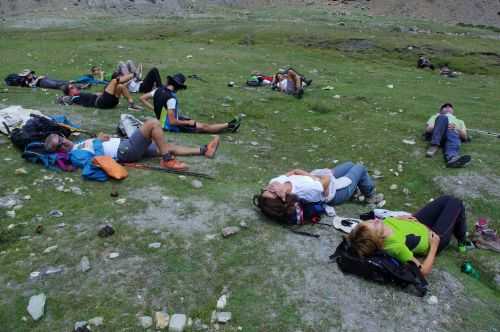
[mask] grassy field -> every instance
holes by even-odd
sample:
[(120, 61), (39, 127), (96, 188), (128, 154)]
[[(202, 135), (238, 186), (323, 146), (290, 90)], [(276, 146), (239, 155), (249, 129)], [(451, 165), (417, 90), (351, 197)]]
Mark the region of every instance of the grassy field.
[[(166, 308), (169, 313), (183, 313), (208, 325), (216, 302), (225, 287), (230, 293), (227, 309), (233, 313), (233, 321), (218, 328), (224, 331), (255, 331), (458, 330), (497, 331), (500, 324), (500, 258), (494, 254), (477, 250), (461, 255), (454, 244), (440, 255), (429, 282), (440, 303), (434, 306), (399, 289), (370, 283), (341, 273), (335, 265), (327, 261), (342, 235), (320, 225), (312, 230), (321, 233), (321, 240), (297, 237), (263, 218), (252, 208), (251, 197), (272, 177), (293, 168), (309, 169), (335, 166), (334, 160), (361, 162), (385, 176), (376, 182), (378, 191), (385, 193), (388, 209), (413, 211), (441, 193), (463, 195), (471, 228), (479, 216), (488, 218), (496, 229), (500, 229), (500, 140), (475, 134), (471, 143), (463, 146), (463, 152), (472, 156), (473, 162), (463, 170), (446, 169), (441, 156), (427, 160), (421, 134), (425, 121), (444, 102), (453, 102), (458, 116), (471, 128), (499, 131), (500, 45), (493, 31), (363, 15), (341, 16), (316, 7), (293, 8), (253, 11), (219, 10), (189, 18), (132, 18), (50, 19), (55, 26), (16, 28), (10, 20), (0, 26), (0, 77), (27, 67), (54, 78), (71, 79), (85, 73), (91, 65), (99, 64), (110, 72), (120, 60), (133, 59), (143, 63), (146, 70), (156, 65), (164, 76), (178, 72), (199, 75), (210, 83), (188, 80), (188, 90), (178, 93), (183, 112), (203, 122), (224, 122), (241, 113), (244, 120), (239, 134), (225, 134), (216, 159), (183, 158), (193, 170), (211, 173), (216, 180), (204, 180), (202, 189), (193, 188), (190, 178), (133, 170), (123, 183), (96, 183), (83, 181), (79, 174), (54, 173), (23, 161), (4, 136), (0, 138), (0, 197), (30, 195), (12, 219), (0, 210), (0, 331), (71, 331), (75, 322), (102, 315), (105, 324), (92, 331), (140, 331), (136, 318)], [(127, 112), (124, 100), (114, 111), (55, 105), (55, 91), (10, 88), (0, 93), (0, 103), (41, 110), (47, 114), (63, 114), (86, 129), (114, 133), (121, 112)], [(242, 85), (253, 70), (270, 73), (289, 64), (314, 81), (301, 101), (264, 88), (226, 87), (229, 80)], [(454, 80), (440, 77), (437, 72), (416, 70), (415, 64), (419, 54), (429, 54), (436, 63), (447, 63), (464, 74)], [(25, 310), (30, 296), (42, 292), (48, 296), (45, 317), (35, 323)], [(188, 145), (204, 144), (211, 137), (206, 135), (167, 134), (169, 140)], [(471, 259), (483, 273), (479, 281), (459, 272), (463, 259)], [(250, 226), (231, 238), (221, 239), (220, 230), (225, 225), (237, 225), (243, 220)], [(367, 210), (366, 206), (350, 203), (338, 208), (338, 214), (354, 216)], [(98, 226), (112, 222), (117, 234), (105, 239), (97, 237)], [(56, 266), (64, 267), (62, 273), (30, 279), (30, 273)], [(93, 269), (83, 274), (78, 268), (81, 256), (88, 256)], [(115, 188), (127, 202), (121, 206), (110, 194)], [(60, 209), (65, 215), (59, 219), (47, 216), (50, 210)], [(84, 196), (57, 190), (78, 186)], [(401, 161), (405, 170), (396, 177), (391, 172)], [(150, 242), (162, 242), (161, 249), (148, 249)], [(24, 167), (29, 174), (15, 176), (15, 169)], [(44, 255), (43, 250), (57, 244), (57, 250)], [(36, 225), (44, 224), (43, 234), (35, 234)], [(415, 139), (416, 145), (403, 144), (402, 139)], [(116, 251), (121, 255), (112, 261), (107, 256)], [(415, 26), (420, 33), (400, 32)], [(153, 115), (142, 111), (139, 118)]]

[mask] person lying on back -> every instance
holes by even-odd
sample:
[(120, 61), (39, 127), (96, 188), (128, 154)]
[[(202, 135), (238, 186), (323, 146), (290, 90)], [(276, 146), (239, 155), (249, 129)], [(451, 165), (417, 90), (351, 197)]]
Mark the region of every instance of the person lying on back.
[(171, 144), (167, 143), (164, 138), (164, 133), (159, 122), (155, 119), (148, 119), (141, 127), (134, 131), (130, 138), (126, 139), (118, 138), (114, 138), (109, 135), (101, 133), (97, 138), (98, 142), (93, 142), (97, 139), (89, 139), (78, 143), (74, 143), (66, 138), (53, 133), (47, 137), (45, 141), (45, 147), (48, 152), (70, 152), (76, 149), (82, 149), (95, 153), (95, 144), (102, 144), (104, 155), (109, 156), (121, 163), (131, 163), (136, 162), (144, 158), (161, 156), (160, 167), (168, 169), (179, 170), (187, 170), (186, 164), (176, 159), (175, 156), (181, 156), (200, 155), (209, 158), (213, 158), (219, 145), (220, 140), (218, 136), (211, 140), (209, 143), (198, 148), (194, 148)]
[[(225, 131), (235, 132), (239, 129), (241, 120), (238, 117), (227, 123), (208, 124), (196, 121), (186, 117), (183, 117), (180, 113), (178, 98), (176, 93), (187, 88), (185, 84), (186, 79), (183, 74), (178, 73), (172, 76), (167, 76), (167, 84), (141, 96), (140, 99), (147, 107), (153, 110), (157, 118), (161, 123), (164, 130), (174, 132), (197, 133), (219, 133)], [(153, 98), (153, 105), (148, 101)]]
[[(64, 86), (72, 82), (72, 81), (52, 79), (45, 76), (36, 76), (34, 71), (29, 69), (25, 69), (20, 73), (18, 73), (19, 80), (18, 81), (19, 86), (24, 87), (29, 87), (33, 88), (37, 87), (47, 89), (60, 89)], [(80, 84), (78, 88), (85, 88), (89, 86), (85, 85)]]
[(128, 109), (134, 111), (142, 110), (142, 108), (136, 106), (128, 90), (124, 84), (134, 76), (132, 74), (119, 77), (115, 74), (113, 78), (101, 93), (88, 93), (82, 92), (76, 85), (72, 84), (65, 85), (62, 89), (65, 96), (71, 97), (71, 103), (86, 107), (94, 107), (102, 109), (110, 109), (116, 107), (119, 103), (119, 98), (124, 96), (128, 101)]
[(304, 87), (309, 86), (312, 82), (312, 80), (307, 80), (301, 75), (291, 68), (287, 69), (280, 69), (275, 75), (272, 84), (273, 89), (276, 89), (283, 93), (293, 95), (298, 98), (302, 98), (304, 91)]

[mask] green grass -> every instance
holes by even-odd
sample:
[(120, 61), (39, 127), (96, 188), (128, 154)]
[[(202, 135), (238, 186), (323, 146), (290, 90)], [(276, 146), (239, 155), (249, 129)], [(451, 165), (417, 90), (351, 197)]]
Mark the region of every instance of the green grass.
[[(164, 76), (174, 73), (197, 74), (211, 82), (188, 81), (189, 89), (179, 93), (182, 111), (203, 122), (224, 122), (239, 114), (245, 114), (240, 133), (225, 135), (217, 159), (185, 158), (193, 170), (215, 174), (216, 181), (205, 180), (202, 190), (192, 188), (189, 181), (174, 176), (131, 170), (129, 179), (115, 185), (123, 198), (141, 188), (159, 187), (161, 194), (187, 201), (195, 199), (208, 200), (215, 210), (228, 206), (235, 209), (210, 221), (217, 225), (211, 232), (216, 233), (221, 225), (237, 225), (240, 219), (248, 219), (251, 227), (231, 239), (204, 241), (204, 231), (190, 236), (163, 229), (164, 237), (126, 222), (135, 216), (142, 216), (152, 197), (128, 197), (126, 206), (117, 205), (110, 195), (113, 184), (84, 182), (78, 174), (55, 173), (55, 178), (71, 178), (85, 193), (84, 197), (57, 191), (55, 181), (32, 182), (52, 173), (22, 161), (18, 152), (7, 144), (0, 144), (0, 157), (13, 159), (0, 164), (0, 197), (23, 185), (29, 188), (21, 193), (33, 196), (12, 220), (2, 215), (0, 225), (0, 260), (0, 326), (7, 331), (44, 331), (69, 330), (74, 322), (100, 315), (105, 316), (105, 331), (136, 330), (136, 313), (149, 314), (166, 306), (170, 313), (183, 312), (207, 322), (224, 285), (232, 291), (228, 307), (235, 321), (223, 330), (232, 331), (241, 325), (244, 331), (288, 331), (297, 329), (317, 331), (343, 327), (338, 309), (332, 309), (334, 323), (323, 321), (315, 325), (301, 320), (300, 308), (309, 304), (287, 297), (287, 288), (272, 269), (296, 269), (298, 281), (302, 276), (294, 251), (276, 253), (274, 243), (284, 242), (285, 232), (259, 217), (238, 215), (240, 209), (251, 209), (251, 197), (271, 177), (292, 168), (334, 167), (333, 160), (361, 161), (371, 170), (380, 169), (386, 177), (377, 183), (378, 190), (386, 194), (389, 209), (415, 209), (442, 193), (432, 179), (440, 175), (455, 175), (467, 172), (500, 177), (499, 141), (489, 137), (475, 136), (472, 143), (463, 146), (463, 152), (473, 155), (474, 162), (464, 171), (446, 169), (441, 158), (424, 159), (425, 143), (419, 138), (425, 121), (444, 101), (452, 101), (458, 115), (469, 127), (498, 131), (498, 57), (485, 53), (500, 53), (500, 43), (486, 37), (492, 32), (476, 28), (440, 26), (426, 22), (362, 16), (339, 17), (321, 8), (303, 9), (294, 8), (249, 12), (227, 10), (198, 19), (158, 18), (129, 26), (107, 18), (88, 21), (82, 26), (33, 30), (2, 29), (0, 77), (27, 67), (60, 79), (72, 79), (84, 73), (96, 63), (111, 71), (119, 60), (134, 59), (143, 62), (146, 70), (155, 64)], [(499, 324), (499, 295), (493, 280), (498, 271), (499, 258), (489, 253), (471, 252), (470, 257), (486, 272), (480, 283), (459, 272), (463, 258), (449, 249), (438, 260), (438, 268), (451, 272), (465, 287), (464, 295), (481, 304), (459, 309), (470, 314), (463, 322), (466, 331), (475, 327), (478, 321), (482, 330), (491, 330)], [(95, 131), (114, 132), (120, 113), (126, 111), (123, 101), (117, 109), (107, 111), (54, 105), (54, 91), (9, 88), (8, 93), (0, 94), (2, 105), (18, 104), (50, 114), (64, 114), (82, 126)], [(315, 81), (301, 101), (264, 89), (227, 88), (227, 81), (243, 83), (254, 69), (270, 73), (289, 64)], [(467, 201), (469, 225), (481, 216), (488, 217), (499, 230), (498, 197), (485, 196)], [(443, 79), (436, 73), (414, 69), (421, 50), (465, 73), (455, 80)], [(41, 290), (48, 295), (46, 315), (40, 322), (22, 321), (29, 296)], [(45, 266), (65, 265), (66, 273), (34, 282), (28, 280), (29, 273)], [(470, 32), (467, 36), (436, 34), (407, 34), (394, 32), (394, 26), (415, 26), (440, 32)], [(209, 135), (167, 135), (168, 139), (191, 145), (205, 144)], [(339, 46), (353, 39), (368, 39), (374, 47), (351, 52)], [(112, 221), (118, 233), (106, 240), (96, 237), (98, 224)], [(93, 267), (87, 276), (76, 269), (83, 254), (90, 257)], [(397, 178), (389, 173), (403, 160), (405, 171)], [(61, 209), (66, 215), (59, 219), (46, 217), (51, 209)], [(104, 260), (105, 254), (116, 250), (122, 254), (116, 261)], [(40, 254), (46, 247), (57, 243), (60, 249), (49, 255)], [(162, 241), (162, 249), (147, 249), (148, 242)], [(348, 204), (351, 213), (365, 212), (365, 207)], [(193, 213), (187, 205), (179, 217), (189, 219)], [(418, 143), (412, 146), (401, 143), (403, 138), (414, 138)], [(36, 224), (44, 224), (44, 234), (33, 234)], [(14, 175), (15, 168), (26, 167), (28, 175)], [(153, 205), (165, 209), (165, 218), (169, 218), (168, 209), (154, 201)], [(61, 222), (67, 223), (61, 231), (55, 226)], [(9, 223), (21, 224), (8, 231)], [(388, 190), (394, 182), (400, 189)], [(334, 90), (321, 90), (329, 84)], [(18, 240), (27, 234), (31, 240)]]

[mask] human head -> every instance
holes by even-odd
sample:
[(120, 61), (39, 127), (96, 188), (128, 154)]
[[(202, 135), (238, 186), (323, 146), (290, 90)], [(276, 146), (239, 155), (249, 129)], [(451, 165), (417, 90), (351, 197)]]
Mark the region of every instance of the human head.
[(281, 182), (274, 181), (267, 186), (263, 189), (262, 194), (265, 198), (275, 199), (278, 198), (284, 201), (286, 200), (287, 190), (286, 185), (283, 183), (279, 183)]
[(444, 104), (440, 106), (440, 113), (444, 114), (447, 113), (453, 113), (454, 111), (453, 105), (449, 102)]
[(28, 79), (29, 79), (33, 78), (33, 74), (36, 73), (32, 70), (28, 69), (24, 69), (22, 72), (18, 73), (18, 76), (24, 77)]
[(50, 152), (70, 152), (73, 147), (73, 142), (62, 136), (57, 134), (50, 134), (46, 139), (44, 145), (45, 149)]
[(377, 219), (366, 221), (356, 226), (347, 237), (348, 241), (349, 241), (351, 246), (359, 256), (369, 256), (378, 250), (383, 249), (383, 225), (381, 221)]
[(265, 190), (264, 189), (260, 195), (255, 195), (253, 200), (255, 205), (261, 210), (263, 214), (270, 218), (282, 221), (288, 224), (288, 216), (293, 215), (296, 211), (296, 203), (299, 201), (297, 196), (292, 194), (287, 195), (285, 200), (283, 200), (279, 197), (265, 194)]
[(103, 70), (98, 66), (92, 66), (90, 70), (90, 71), (92, 75), (96, 75), (101, 74), (99, 73)]
[(185, 84), (186, 80), (185, 76), (181, 73), (178, 73), (172, 76), (167, 76), (167, 85), (170, 85), (174, 87), (175, 91), (185, 89), (187, 89), (187, 86)]
[(63, 91), (64, 95), (69, 96), (73, 96), (78, 95), (79, 90), (75, 85), (70, 83), (62, 86), (61, 89)]

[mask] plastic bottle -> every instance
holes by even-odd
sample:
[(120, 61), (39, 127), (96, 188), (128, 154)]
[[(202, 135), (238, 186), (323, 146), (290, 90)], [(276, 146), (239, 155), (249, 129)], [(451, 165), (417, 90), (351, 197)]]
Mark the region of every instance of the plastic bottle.
[(470, 261), (466, 261), (462, 264), (461, 271), (464, 273), (470, 275), (474, 278), (479, 280), (480, 276), (480, 275), (479, 271), (476, 270)]

